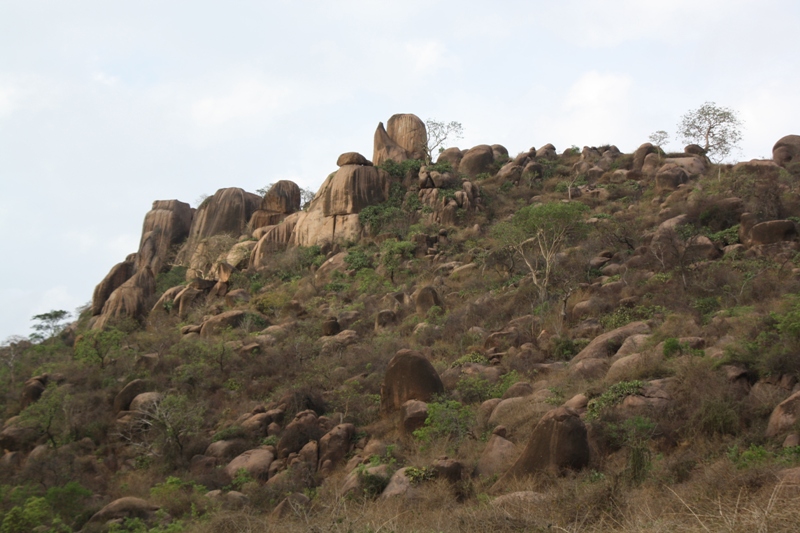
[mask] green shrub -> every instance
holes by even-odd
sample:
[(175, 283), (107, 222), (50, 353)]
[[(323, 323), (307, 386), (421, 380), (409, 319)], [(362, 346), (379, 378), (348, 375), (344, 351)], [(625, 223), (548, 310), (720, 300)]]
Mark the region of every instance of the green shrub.
[(212, 442), (227, 440), (240, 439), (245, 439), (249, 437), (248, 432), (239, 426), (231, 426), (215, 433), (212, 437)]
[(344, 260), (348, 268), (349, 269), (357, 271), (362, 269), (373, 268), (372, 260), (364, 251), (357, 249), (350, 250)]
[(455, 446), (470, 434), (474, 416), (471, 409), (457, 401), (451, 400), (445, 400), (428, 404), (428, 416), (423, 427), (413, 432), (414, 437), (428, 445), (435, 440), (444, 438), (449, 440)]
[(624, 307), (619, 307), (613, 312), (602, 317), (600, 321), (604, 328), (608, 330), (615, 329), (623, 326), (635, 321), (648, 320), (653, 318), (659, 314), (664, 314), (668, 311), (664, 307), (658, 306), (637, 306), (632, 308)]
[(187, 267), (183, 266), (173, 266), (168, 272), (160, 272), (156, 277), (156, 295), (160, 295), (170, 288), (181, 285), (186, 285), (187, 283), (186, 277)]
[(417, 485), (423, 482), (431, 480), (435, 478), (435, 472), (431, 469), (427, 467), (415, 467), (411, 466), (406, 468), (405, 473), (406, 477), (408, 477), (412, 485)]
[(637, 380), (635, 381), (625, 381), (617, 383), (609, 387), (604, 393), (588, 402), (586, 417), (587, 420), (596, 420), (599, 416), (601, 412), (620, 403), (626, 397), (630, 395), (638, 394), (644, 386), (643, 382)]

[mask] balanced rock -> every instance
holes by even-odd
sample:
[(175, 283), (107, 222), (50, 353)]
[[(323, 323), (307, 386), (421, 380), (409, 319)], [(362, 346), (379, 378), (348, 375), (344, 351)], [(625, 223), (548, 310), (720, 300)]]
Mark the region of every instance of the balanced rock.
[(355, 152), (348, 152), (340, 155), (336, 162), (337, 166), (341, 167), (347, 165), (353, 165), (372, 166), (372, 163), (359, 153)]
[(438, 374), (429, 361), (421, 353), (405, 349), (399, 351), (390, 361), (381, 388), (381, 410), (387, 413), (397, 411), (409, 400), (430, 401), (434, 395), (444, 392), (444, 388)]

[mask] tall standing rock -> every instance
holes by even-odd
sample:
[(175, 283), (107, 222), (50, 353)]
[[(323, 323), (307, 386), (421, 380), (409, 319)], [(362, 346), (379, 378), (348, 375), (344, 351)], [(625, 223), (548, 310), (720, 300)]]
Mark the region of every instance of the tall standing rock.
[(134, 272), (134, 260), (126, 260), (126, 261), (116, 264), (96, 287), (93, 294), (92, 303), (92, 315), (95, 316), (101, 314), (103, 307), (111, 294), (118, 288), (131, 278)]
[(387, 135), (398, 145), (406, 151), (409, 159), (425, 159), (427, 148), (427, 132), (425, 124), (420, 118), (413, 114), (395, 114), (387, 121)]
[(406, 401), (411, 400), (430, 401), (434, 395), (444, 392), (444, 388), (440, 377), (429, 361), (418, 352), (405, 349), (399, 351), (390, 361), (381, 388), (381, 410), (386, 413), (394, 412), (400, 409)]
[(385, 129), (382, 122), (378, 124), (374, 137), (373, 164), (377, 166), (390, 159), (396, 162), (400, 162), (410, 159), (424, 159), (427, 151), (427, 132), (425, 124), (414, 114), (395, 114), (389, 120)]
[(388, 160), (392, 160), (396, 162), (401, 162), (409, 159), (407, 151), (389, 136), (382, 122), (380, 122), (374, 135), (373, 164), (377, 166)]
[[(153, 202), (151, 210), (145, 216), (140, 243), (140, 249), (137, 258), (137, 272), (145, 265), (149, 266), (157, 273), (168, 256), (172, 246), (181, 243), (188, 237), (193, 218), (193, 210), (189, 204), (176, 200), (158, 200)], [(147, 253), (143, 253), (148, 245), (153, 247)]]
[(132, 277), (111, 293), (104, 306), (97, 320), (93, 324), (92, 329), (103, 329), (110, 321), (121, 320), (127, 318), (142, 320), (149, 310), (147, 306), (148, 300), (155, 292), (155, 277), (151, 268), (147, 266)]

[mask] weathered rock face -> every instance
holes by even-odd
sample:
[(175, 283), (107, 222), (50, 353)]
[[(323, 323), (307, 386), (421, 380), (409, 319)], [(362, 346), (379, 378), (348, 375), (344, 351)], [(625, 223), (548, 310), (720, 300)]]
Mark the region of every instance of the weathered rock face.
[(779, 140), (773, 147), (773, 159), (775, 163), (783, 167), (800, 160), (800, 135), (787, 135)]
[(293, 246), (309, 246), (342, 240), (357, 240), (361, 235), (363, 229), (358, 218), (358, 213), (365, 207), (383, 202), (388, 199), (391, 176), (383, 170), (373, 166), (345, 165), (328, 177), (322, 185), (307, 210), (298, 214), (290, 242)]
[(411, 114), (395, 114), (387, 121), (387, 134), (393, 140), (402, 148), (406, 151), (409, 159), (424, 159), (426, 155), (427, 143), (427, 130), (424, 122), (415, 115)]
[(241, 234), (253, 213), (261, 205), (262, 200), (259, 196), (245, 191), (239, 188), (225, 188), (219, 190), (198, 208), (190, 232), (190, 238), (203, 238), (218, 234), (227, 233), (237, 236)]
[(381, 388), (381, 410), (387, 413), (399, 410), (407, 400), (413, 400), (430, 401), (435, 394), (443, 393), (444, 389), (442, 382), (438, 374), (429, 361), (418, 352), (410, 350), (400, 350), (390, 361)]
[(134, 261), (126, 261), (116, 264), (96, 287), (93, 294), (92, 303), (92, 316), (99, 315), (102, 311), (103, 307), (111, 294), (118, 288), (131, 278), (134, 272)]
[(111, 293), (104, 305), (98, 318), (94, 323), (91, 329), (102, 329), (111, 321), (120, 320), (130, 318), (141, 321), (149, 310), (147, 306), (148, 300), (155, 292), (155, 277), (149, 266), (136, 274)]
[(263, 234), (254, 248), (250, 255), (249, 264), (249, 268), (253, 268), (258, 269), (266, 266), (269, 258), (274, 252), (285, 249), (289, 243), (298, 220), (304, 213), (295, 213), (285, 218), (280, 224), (264, 228)]
[(262, 198), (255, 194), (249, 193), (239, 188), (224, 188), (218, 190), (214, 195), (208, 198), (196, 210), (187, 241), (178, 253), (178, 259), (185, 264), (190, 262), (194, 256), (196, 250), (202, 241), (212, 236), (226, 234), (237, 237), (243, 233), (253, 214), (261, 206)]
[(295, 212), (299, 211), (301, 202), (301, 192), (299, 186), (293, 182), (288, 180), (282, 180), (275, 183), (266, 194), (261, 202), (260, 207), (252, 215), (250, 219), (250, 227), (254, 230), (258, 228), (279, 224), (286, 216)]
[(515, 478), (538, 472), (551, 471), (555, 473), (560, 473), (568, 469), (581, 469), (588, 465), (590, 454), (586, 427), (575, 410), (565, 407), (560, 407), (545, 414), (534, 429), (529, 441), (521, 455), (503, 478), (498, 481), (498, 485)]
[[(176, 200), (162, 200), (153, 202), (152, 209), (146, 215), (143, 225), (139, 256), (148, 260), (147, 264), (156, 272), (160, 272), (160, 267), (167, 258), (171, 247), (182, 242), (188, 237), (193, 218), (193, 210), (189, 204)], [(147, 253), (143, 253), (148, 245), (153, 247)], [(137, 271), (141, 268), (137, 263)]]
[(396, 162), (401, 162), (409, 159), (407, 151), (389, 136), (381, 121), (378, 126), (374, 135), (374, 139), (373, 164), (377, 166), (388, 160), (392, 160)]
[(321, 199), (323, 214), (327, 217), (342, 215), (358, 214), (365, 207), (386, 201), (388, 197), (390, 181), (390, 175), (381, 169), (357, 165), (347, 165), (339, 169), (330, 180), (324, 183), (317, 196)]

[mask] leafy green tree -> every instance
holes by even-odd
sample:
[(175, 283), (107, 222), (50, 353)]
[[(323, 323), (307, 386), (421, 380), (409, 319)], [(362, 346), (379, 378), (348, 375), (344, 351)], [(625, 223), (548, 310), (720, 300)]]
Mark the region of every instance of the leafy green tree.
[(735, 111), (729, 108), (717, 106), (714, 102), (706, 102), (699, 108), (685, 113), (678, 125), (678, 132), (686, 143), (695, 143), (701, 146), (709, 157), (718, 162), (724, 160), (737, 146), (742, 137), (741, 130), (743, 124)]
[(534, 286), (538, 288), (540, 301), (547, 300), (549, 287), (558, 254), (571, 242), (584, 235), (589, 230), (582, 217), (588, 209), (586, 205), (575, 202), (551, 202), (546, 204), (528, 206), (521, 209), (509, 220), (498, 223), (492, 229), (493, 235), (507, 248), (523, 261), (530, 273)]
[(199, 432), (202, 427), (205, 411), (203, 405), (189, 399), (185, 394), (169, 394), (161, 399), (148, 404), (141, 409), (141, 416), (120, 436), (135, 446), (144, 450), (148, 453), (158, 456), (165, 456), (174, 460), (182, 456), (186, 446), (191, 438)]
[(381, 263), (386, 269), (390, 276), (391, 282), (394, 283), (394, 274), (400, 267), (402, 259), (406, 258), (410, 258), (415, 248), (414, 244), (408, 241), (386, 240), (381, 245), (381, 255), (380, 259)]
[(54, 383), (50, 383), (38, 401), (30, 405), (19, 414), (24, 424), (33, 427), (44, 435), (52, 446), (56, 448), (68, 440), (69, 424), (68, 410), (71, 398), (64, 387), (59, 387)]
[(31, 327), (35, 332), (30, 335), (31, 340), (38, 342), (51, 338), (59, 334), (65, 327), (64, 321), (70, 318), (71, 314), (64, 310), (51, 310), (49, 312), (33, 316), (32, 319), (37, 322)]
[(76, 343), (74, 350), (76, 359), (91, 363), (99, 364), (100, 368), (104, 369), (110, 357), (120, 352), (125, 333), (118, 329), (112, 328), (108, 330), (94, 330), (86, 332)]

